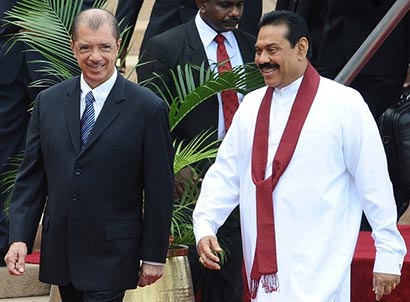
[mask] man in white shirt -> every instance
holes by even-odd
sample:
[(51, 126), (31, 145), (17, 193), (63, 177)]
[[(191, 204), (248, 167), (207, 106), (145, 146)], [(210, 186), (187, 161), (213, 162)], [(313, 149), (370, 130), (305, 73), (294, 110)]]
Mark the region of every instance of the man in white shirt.
[[(162, 78), (153, 80), (148, 87), (155, 91), (157, 87), (167, 95), (168, 88), (171, 92), (167, 102), (172, 102), (177, 93), (169, 70), (176, 70), (178, 65), (183, 66), (189, 63), (200, 66), (204, 61), (206, 67), (215, 66), (218, 61), (217, 49), (219, 44), (214, 39), (219, 35), (224, 37), (224, 44), (232, 67), (254, 61), (256, 38), (235, 28), (240, 20), (243, 12), (244, 0), (196, 0), (199, 10), (195, 17), (190, 21), (149, 39), (146, 44), (137, 71), (139, 82), (152, 78), (155, 74), (159, 74)], [(238, 215), (234, 213), (219, 231), (218, 235), (222, 238), (229, 251), (228, 259), (221, 271), (215, 272), (206, 270), (198, 264), (195, 246), (191, 250), (190, 260), (194, 286), (194, 290), (198, 293), (198, 288), (202, 288), (202, 302), (236, 302), (242, 300), (242, 260), (239, 221)], [(216, 128), (217, 132), (210, 140), (222, 139), (226, 132), (225, 116), (222, 95), (219, 94), (203, 102), (191, 111), (181, 121), (173, 131), (173, 136), (179, 141), (189, 142), (201, 132)], [(201, 176), (209, 166), (209, 162), (200, 162)], [(199, 84), (199, 74), (194, 70), (194, 81)], [(242, 96), (237, 94), (237, 102), (241, 100)]]
[(232, 210), (239, 204), (240, 208), (244, 258), (248, 289), (253, 302), (350, 302), (350, 266), (360, 225), (362, 208), (371, 223), (377, 252), (374, 268), (373, 288), (377, 300), (394, 290), (400, 281), (400, 272), (406, 250), (403, 239), (397, 229), (393, 193), (387, 169), (385, 154), (375, 122), (367, 106), (358, 92), (320, 76), (308, 61), (309, 43), (307, 26), (300, 16), (287, 11), (274, 11), (263, 16), (256, 46), (256, 62), (268, 86), (247, 95), (237, 112), (227, 135), (222, 143), (215, 163), (208, 171), (204, 179), (200, 196), (194, 212), (194, 229), (198, 245), (199, 260), (206, 268), (220, 269), (218, 253), (221, 249), (214, 234)]

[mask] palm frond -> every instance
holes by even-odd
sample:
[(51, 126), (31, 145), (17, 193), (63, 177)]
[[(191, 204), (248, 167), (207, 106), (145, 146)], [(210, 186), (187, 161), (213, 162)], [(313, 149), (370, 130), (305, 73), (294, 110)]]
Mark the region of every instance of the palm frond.
[[(198, 68), (191, 65), (185, 65), (185, 72), (179, 66), (175, 72), (171, 71), (176, 89), (177, 93), (170, 105), (169, 115), (171, 131), (175, 128), (182, 119), (193, 109), (206, 100), (220, 92), (226, 90), (234, 90), (242, 94), (245, 94), (253, 90), (261, 87), (265, 85), (262, 77), (256, 67), (250, 64), (246, 64), (237, 66), (230, 71), (225, 72), (219, 75), (212, 73), (211, 68), (205, 69), (203, 65)], [(200, 78), (204, 82), (196, 85), (193, 79), (192, 70), (195, 68), (199, 70)]]
[(194, 208), (199, 194), (199, 184), (200, 180), (199, 177), (194, 177), (185, 183), (185, 189), (182, 197), (174, 201), (173, 211), (171, 223), (171, 238), (172, 236), (171, 246), (175, 245), (184, 244), (195, 244), (195, 239), (193, 231), (192, 214)]
[(8, 213), (9, 206), (11, 194), (14, 184), (17, 173), (16, 173), (21, 163), (23, 156), (23, 154), (19, 154), (9, 159), (9, 161), (7, 164), (8, 168), (7, 171), (0, 174), (0, 188), (3, 188), (2, 189), (1, 193), (6, 195), (7, 196), (3, 210), (6, 213)]
[(211, 143), (204, 145), (204, 142), (208, 141), (216, 131), (209, 131), (205, 131), (197, 136), (187, 144), (183, 141), (178, 144), (175, 148), (174, 167), (174, 174), (176, 174), (184, 168), (195, 164), (203, 160), (216, 158), (218, 141), (212, 141)]
[[(9, 41), (9, 47), (12, 47), (17, 41), (26, 43), (33, 51), (40, 53), (44, 59), (36, 62), (41, 64), (41, 70), (45, 75), (57, 79), (51, 80), (48, 78), (38, 80), (34, 85), (38, 87), (47, 87), (59, 81), (70, 78), (81, 73), (70, 47), (70, 34), (75, 16), (79, 13), (82, 7), (83, 0), (21, 0), (10, 10), (5, 15), (4, 22), (20, 27), (22, 30), (18, 33), (13, 35)], [(94, 5), (99, 7), (105, 4), (107, 0), (100, 0)]]

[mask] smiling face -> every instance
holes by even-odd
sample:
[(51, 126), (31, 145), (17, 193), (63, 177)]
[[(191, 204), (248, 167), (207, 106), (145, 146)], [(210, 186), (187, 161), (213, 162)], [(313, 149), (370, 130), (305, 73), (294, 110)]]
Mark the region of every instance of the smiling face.
[(307, 39), (303, 37), (298, 40), (293, 48), (287, 38), (288, 28), (285, 24), (273, 25), (269, 24), (261, 27), (257, 38), (256, 47), (255, 62), (259, 68), (261, 73), (264, 78), (266, 85), (273, 87), (281, 88), (288, 85), (303, 75), (307, 65), (307, 60), (306, 56), (308, 48), (308, 43)]
[(243, 12), (243, 0), (197, 0), (198, 5), (202, 19), (211, 27), (217, 32), (221, 32), (232, 31), (238, 24)]
[(76, 32), (75, 39), (71, 41), (71, 47), (74, 55), (77, 60), (85, 80), (89, 86), (93, 89), (108, 80), (115, 71), (115, 65), (121, 41), (115, 39), (112, 29), (108, 23), (103, 23), (95, 30), (86, 25), (86, 23), (80, 23)]

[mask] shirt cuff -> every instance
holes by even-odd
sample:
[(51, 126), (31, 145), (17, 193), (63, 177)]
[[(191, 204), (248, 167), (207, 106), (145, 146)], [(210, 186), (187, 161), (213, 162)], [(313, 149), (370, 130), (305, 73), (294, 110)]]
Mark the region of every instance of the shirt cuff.
[(373, 271), (379, 273), (392, 274), (397, 275), (401, 275), (401, 269), (404, 261), (400, 261), (396, 255), (385, 253), (380, 252), (376, 252), (376, 257)]
[(198, 245), (199, 240), (204, 237), (207, 236), (214, 236), (216, 237), (215, 233), (212, 229), (211, 227), (197, 227), (199, 228), (195, 229), (195, 234), (196, 244)]
[(142, 263), (151, 265), (162, 266), (166, 264), (164, 263), (154, 262), (148, 261), (144, 261), (143, 259)]

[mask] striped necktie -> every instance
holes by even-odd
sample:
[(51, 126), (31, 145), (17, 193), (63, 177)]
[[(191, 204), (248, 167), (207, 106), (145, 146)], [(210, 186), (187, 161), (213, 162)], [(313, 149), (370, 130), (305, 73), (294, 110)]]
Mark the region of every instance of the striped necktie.
[(94, 125), (95, 121), (95, 113), (93, 103), (95, 99), (91, 91), (86, 94), (85, 100), (86, 104), (81, 120), (81, 146), (83, 147), (85, 144)]

